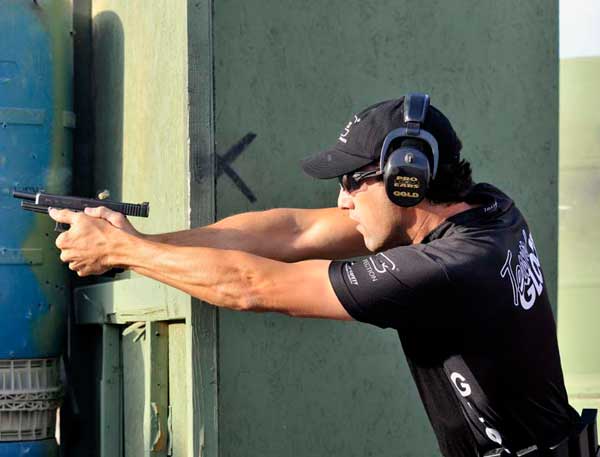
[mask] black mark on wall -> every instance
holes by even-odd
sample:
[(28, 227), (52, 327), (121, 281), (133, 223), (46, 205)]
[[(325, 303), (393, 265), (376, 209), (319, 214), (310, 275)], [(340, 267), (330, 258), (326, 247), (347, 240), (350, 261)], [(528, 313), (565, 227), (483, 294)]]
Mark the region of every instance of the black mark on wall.
[(256, 201), (256, 197), (251, 190), (237, 173), (230, 165), (250, 144), (256, 137), (256, 134), (250, 132), (234, 145), (222, 156), (216, 153), (216, 173), (218, 178), (223, 172), (231, 179), (249, 201), (254, 203)]

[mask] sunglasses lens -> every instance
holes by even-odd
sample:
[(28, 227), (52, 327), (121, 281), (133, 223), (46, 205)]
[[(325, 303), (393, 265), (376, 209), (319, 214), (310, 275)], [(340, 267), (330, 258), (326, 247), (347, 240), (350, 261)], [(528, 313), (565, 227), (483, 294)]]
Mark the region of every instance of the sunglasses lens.
[(361, 181), (370, 178), (374, 178), (379, 177), (383, 174), (376, 170), (372, 170), (374, 171), (370, 171), (359, 173), (349, 173), (338, 177), (339, 182), (343, 189), (347, 192), (351, 192), (358, 189), (360, 186)]

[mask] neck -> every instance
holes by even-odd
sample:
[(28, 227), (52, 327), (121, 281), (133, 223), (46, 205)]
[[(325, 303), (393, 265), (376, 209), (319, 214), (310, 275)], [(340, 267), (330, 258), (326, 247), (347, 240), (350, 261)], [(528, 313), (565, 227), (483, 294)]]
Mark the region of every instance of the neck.
[(434, 205), (425, 201), (411, 209), (415, 212), (415, 223), (407, 229), (407, 233), (413, 244), (421, 243), (426, 236), (448, 218), (477, 206), (468, 204), (463, 202), (449, 205)]

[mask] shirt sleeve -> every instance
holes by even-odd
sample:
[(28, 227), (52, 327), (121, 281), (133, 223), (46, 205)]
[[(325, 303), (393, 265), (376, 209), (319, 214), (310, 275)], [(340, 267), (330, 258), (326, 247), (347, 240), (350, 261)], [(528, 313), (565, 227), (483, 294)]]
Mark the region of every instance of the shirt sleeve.
[(356, 320), (375, 325), (382, 328), (417, 329), (448, 327), (452, 321), (452, 311), (447, 304), (453, 302), (448, 295), (451, 291), (446, 271), (435, 256), (428, 253), (423, 245), (398, 247), (384, 252), (347, 261), (332, 261), (329, 268), (330, 281), (339, 300), (350, 315)]

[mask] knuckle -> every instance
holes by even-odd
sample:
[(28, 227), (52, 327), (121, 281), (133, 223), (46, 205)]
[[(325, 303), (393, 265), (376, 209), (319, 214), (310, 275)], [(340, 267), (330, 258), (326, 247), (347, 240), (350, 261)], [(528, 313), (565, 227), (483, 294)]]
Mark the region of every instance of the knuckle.
[(127, 222), (127, 221), (126, 217), (122, 214), (117, 212), (112, 217), (112, 221), (117, 224), (120, 225), (122, 225)]

